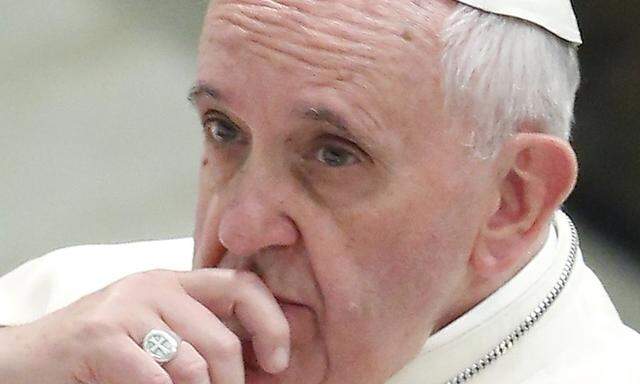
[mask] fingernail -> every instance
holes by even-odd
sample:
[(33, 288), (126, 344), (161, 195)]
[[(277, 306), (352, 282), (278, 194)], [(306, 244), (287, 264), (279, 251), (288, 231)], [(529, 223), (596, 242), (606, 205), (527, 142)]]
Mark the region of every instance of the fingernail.
[(272, 360), (273, 368), (275, 372), (280, 372), (288, 367), (289, 359), (289, 352), (287, 348), (283, 347), (278, 347), (273, 354)]

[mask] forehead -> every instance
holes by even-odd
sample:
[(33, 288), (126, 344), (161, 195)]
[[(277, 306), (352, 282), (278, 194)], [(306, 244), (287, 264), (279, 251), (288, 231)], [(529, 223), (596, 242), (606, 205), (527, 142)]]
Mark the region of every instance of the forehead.
[[(444, 20), (451, 12), (455, 4), (449, 0), (247, 0), (219, 0), (212, 2), (206, 15), (200, 47), (198, 75), (198, 82), (209, 83), (229, 95), (240, 92), (246, 97), (251, 92), (264, 93), (266, 86), (270, 94), (280, 92), (289, 100), (310, 89), (322, 88), (335, 99), (341, 97), (365, 112), (373, 119), (384, 120), (384, 115), (396, 115), (402, 104), (423, 102), (419, 98), (433, 99), (433, 93), (439, 83), (439, 44), (438, 33)], [(377, 125), (386, 125), (382, 120)]]
[(439, 1), (379, 0), (358, 1), (350, 0), (332, 1), (302, 0), (220, 0), (212, 2), (207, 14), (201, 49), (206, 50), (208, 43), (224, 41), (227, 45), (244, 44), (258, 54), (284, 56), (299, 64), (305, 64), (328, 70), (342, 69), (349, 64), (360, 64), (391, 57), (405, 56), (413, 49), (428, 49), (436, 44), (440, 21), (447, 8), (447, 4)]

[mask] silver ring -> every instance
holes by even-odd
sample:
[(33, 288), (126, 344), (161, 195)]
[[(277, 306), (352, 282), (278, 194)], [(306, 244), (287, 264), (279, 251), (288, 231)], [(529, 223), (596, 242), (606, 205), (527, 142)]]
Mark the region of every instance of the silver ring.
[(145, 337), (142, 343), (142, 347), (146, 352), (150, 354), (155, 361), (161, 364), (169, 362), (177, 356), (179, 344), (181, 343), (181, 339), (175, 333), (157, 329), (152, 329)]

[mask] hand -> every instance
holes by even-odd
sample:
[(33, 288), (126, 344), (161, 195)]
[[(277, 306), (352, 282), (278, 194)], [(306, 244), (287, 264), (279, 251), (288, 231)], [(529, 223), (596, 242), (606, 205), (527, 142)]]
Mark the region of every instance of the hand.
[[(18, 327), (0, 330), (0, 349), (11, 348), (11, 358), (0, 364), (0, 372), (12, 372), (13, 383), (76, 384), (244, 384), (244, 366), (240, 338), (222, 322), (238, 322), (248, 333), (260, 367), (271, 374), (286, 369), (290, 351), (289, 326), (276, 300), (262, 281), (250, 272), (219, 269), (204, 269), (188, 272), (154, 271), (131, 275), (109, 286), (33, 323)], [(183, 339), (175, 359), (160, 367), (139, 345), (150, 329), (172, 330)]]

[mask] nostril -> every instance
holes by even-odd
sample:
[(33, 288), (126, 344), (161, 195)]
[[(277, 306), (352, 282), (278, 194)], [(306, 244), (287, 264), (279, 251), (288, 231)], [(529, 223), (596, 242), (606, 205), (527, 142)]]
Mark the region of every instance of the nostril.
[(194, 244), (194, 268), (213, 268), (217, 267), (220, 261), (228, 250), (218, 242), (220, 241), (215, 241), (213, 237), (207, 238), (207, 237), (202, 238)]
[(230, 230), (221, 230), (219, 236), (219, 243), (230, 253), (235, 255), (242, 256), (255, 252), (257, 247), (254, 243), (258, 239), (249, 238), (249, 235), (237, 230), (232, 231)]

